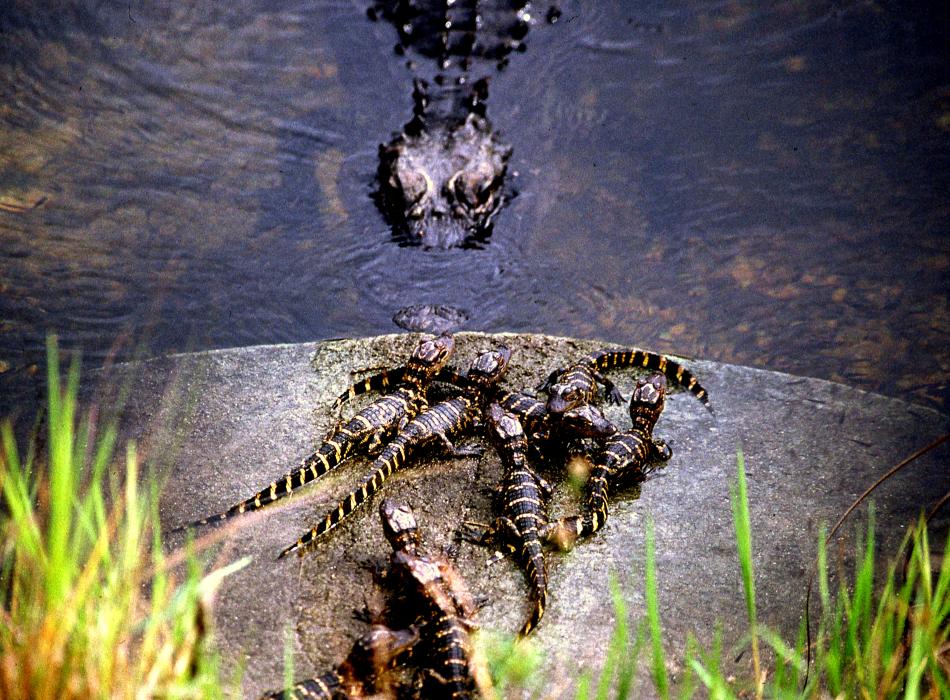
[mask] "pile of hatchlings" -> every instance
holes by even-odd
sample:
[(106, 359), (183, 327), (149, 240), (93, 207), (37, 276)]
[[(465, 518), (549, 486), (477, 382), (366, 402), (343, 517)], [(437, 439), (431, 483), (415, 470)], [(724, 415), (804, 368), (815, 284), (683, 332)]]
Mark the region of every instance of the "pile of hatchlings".
[[(595, 352), (551, 373), (534, 391), (510, 391), (500, 386), (512, 354), (504, 344), (478, 355), (463, 374), (448, 365), (456, 346), (451, 333), (422, 339), (404, 364), (358, 381), (336, 400), (331, 410), (338, 411), (348, 399), (375, 391), (383, 395), (332, 429), (318, 449), (291, 472), (224, 512), (185, 526), (190, 528), (216, 523), (265, 506), (334, 469), (354, 455), (375, 455), (368, 476), (329, 512), (280, 553), (281, 557), (316, 546), (340, 523), (380, 491), (392, 473), (412, 466), (413, 458), (429, 450), (468, 456), (455, 442), (477, 431), (487, 436), (505, 467), (496, 506), (496, 518), (489, 523), (464, 522), (455, 537), (502, 550), (516, 557), (529, 583), (530, 613), (517, 634), (527, 637), (541, 620), (547, 603), (546, 549), (568, 550), (604, 526), (610, 491), (643, 481), (655, 467), (670, 458), (672, 450), (652, 433), (664, 407), (668, 380), (684, 387), (711, 410), (707, 392), (684, 366), (668, 357), (643, 350), (612, 349)], [(368, 632), (356, 640), (348, 656), (334, 669), (263, 697), (296, 699), (359, 698), (381, 694), (392, 697), (473, 698), (491, 694), (491, 680), (470, 641), (477, 607), (447, 555), (427, 553), (421, 542), (412, 508), (385, 498), (378, 507), (383, 529), (392, 550), (388, 565), (379, 575), (388, 596), (383, 610), (374, 615)], [(582, 512), (549, 519), (546, 505), (553, 489), (539, 473), (564, 473), (564, 464), (581, 456), (589, 466)], [(620, 392), (604, 374), (608, 371), (636, 367), (651, 371), (637, 380), (629, 401), (630, 428), (619, 431), (597, 406), (601, 384), (609, 403), (622, 403)], [(430, 388), (439, 385), (441, 399), (430, 404)]]

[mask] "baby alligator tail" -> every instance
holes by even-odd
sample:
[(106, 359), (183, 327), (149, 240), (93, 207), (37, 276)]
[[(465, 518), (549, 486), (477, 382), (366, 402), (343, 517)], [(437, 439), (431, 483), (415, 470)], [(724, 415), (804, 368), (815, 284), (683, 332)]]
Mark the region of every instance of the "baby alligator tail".
[(331, 412), (335, 412), (341, 408), (344, 403), (361, 395), (376, 391), (385, 391), (391, 386), (404, 381), (406, 366), (400, 366), (389, 370), (384, 370), (353, 383), (350, 387), (336, 398), (331, 407)]
[(284, 549), (277, 558), (282, 558), (314, 541), (334, 528), (376, 493), (393, 473), (399, 470), (419, 445), (442, 436), (455, 433), (473, 419), (468, 400), (458, 398), (443, 402), (425, 411), (412, 420), (400, 434), (384, 449), (373, 463), (374, 471), (358, 488), (354, 490), (326, 515), (324, 519), (301, 536), (296, 543)]
[(469, 665), (469, 652), (467, 646), (468, 636), (461, 622), (453, 615), (439, 614), (434, 623), (433, 640), (431, 651), (435, 667), (430, 670), (431, 677), (441, 686), (437, 695), (457, 700), (464, 700), (472, 697), (471, 687), (472, 681)]
[(279, 499), (336, 468), (357, 448), (373, 438), (375, 434), (392, 430), (388, 425), (394, 415), (412, 415), (419, 400), (414, 394), (414, 390), (409, 388), (384, 397), (355, 416), (342, 427), (330, 434), (315, 452), (303, 460), (297, 468), (274, 481), (266, 488), (217, 515), (198, 520), (190, 526), (200, 526), (215, 522), (220, 522), (237, 515), (256, 510)]
[(616, 368), (626, 368), (639, 367), (660, 371), (670, 380), (687, 389), (704, 405), (709, 412), (714, 413), (710, 402), (708, 392), (688, 369), (676, 361), (661, 354), (637, 349), (635, 350), (615, 350), (594, 352), (588, 355), (586, 359), (598, 370), (602, 371)]
[(526, 534), (522, 547), (522, 557), (524, 561), (525, 570), (531, 582), (533, 607), (530, 615), (519, 632), (519, 636), (526, 636), (537, 627), (545, 611), (547, 599), (547, 590), (542, 549), (537, 529), (531, 535)]
[(348, 697), (343, 688), (343, 678), (337, 670), (333, 670), (319, 676), (296, 683), (293, 687), (286, 690), (275, 691), (262, 696), (260, 700), (335, 700), (342, 697)]
[(531, 599), (534, 605), (530, 616), (518, 633), (522, 636), (526, 636), (537, 626), (545, 610), (547, 585), (545, 567), (539, 531), (546, 523), (542, 502), (542, 495), (538, 486), (537, 477), (522, 458), (522, 463), (511, 470), (507, 480), (505, 513), (511, 520), (516, 532), (512, 534), (519, 539), (521, 564), (529, 580), (531, 588)]
[(538, 624), (545, 610), (547, 582), (541, 542), (539, 534), (540, 530), (546, 523), (542, 502), (542, 495), (538, 486), (537, 477), (527, 464), (522, 464), (512, 468), (506, 479), (505, 502), (504, 512), (513, 530), (508, 536), (517, 542), (517, 549), (522, 567), (530, 583), (531, 591), (531, 599), (534, 604), (530, 617), (524, 624), (519, 633), (522, 637), (529, 634)]
[(614, 478), (618, 466), (623, 466), (625, 470), (642, 467), (648, 459), (653, 449), (651, 441), (635, 434), (623, 433), (608, 443), (602, 456), (592, 468), (588, 478), (588, 494), (584, 516), (571, 516), (560, 519), (545, 530), (545, 540), (556, 540), (561, 547), (572, 544), (575, 540), (589, 536), (601, 529), (609, 516), (608, 503), (609, 481)]

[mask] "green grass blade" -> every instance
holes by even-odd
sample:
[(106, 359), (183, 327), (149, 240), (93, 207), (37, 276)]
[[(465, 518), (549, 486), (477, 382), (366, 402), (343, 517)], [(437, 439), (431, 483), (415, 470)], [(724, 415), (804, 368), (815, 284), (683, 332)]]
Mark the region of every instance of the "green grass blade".
[(712, 649), (706, 654), (700, 654), (696, 657), (687, 659), (687, 662), (695, 674), (707, 689), (709, 698), (725, 700), (732, 700), (736, 697), (722, 673), (721, 652), (721, 629), (717, 629)]
[(942, 564), (934, 590), (934, 607), (942, 617), (946, 617), (950, 610), (950, 532), (948, 532), (947, 540), (944, 546)]
[(847, 609), (846, 658), (851, 659), (856, 687), (868, 687), (868, 679), (866, 675), (867, 659), (863, 657), (868, 648), (870, 624), (872, 613), (872, 595), (874, 572), (874, 530), (873, 509), (869, 511), (868, 527), (863, 555), (858, 561), (853, 592), (850, 598), (846, 598)]
[(819, 537), (817, 557), (818, 562), (817, 575), (822, 614), (827, 614), (832, 608), (830, 600), (830, 595), (829, 576), (827, 562), (827, 531), (823, 526), (819, 532)]
[(73, 473), (73, 418), (74, 410), (69, 396), (62, 393), (60, 381), (58, 351), (55, 335), (47, 340), (47, 378), (49, 389), (49, 522), (47, 530), (48, 565), (46, 569), (45, 584), (47, 598), (52, 605), (59, 605), (64, 601), (71, 576), (72, 564), (68, 561), (69, 547), (72, 530), (72, 514), (74, 490)]
[(684, 671), (679, 680), (679, 688), (678, 697), (682, 700), (687, 700), (695, 695), (699, 685), (699, 681), (698, 677), (694, 671), (690, 660), (697, 657), (699, 650), (699, 644), (691, 632), (687, 637), (684, 655), (686, 661)]
[(756, 610), (752, 555), (751, 532), (751, 525), (745, 469), (744, 456), (741, 446), (737, 446), (737, 483), (735, 488), (730, 488), (730, 492), (738, 555), (743, 584), (747, 614), (750, 630), (756, 689), (760, 691), (756, 694), (761, 696), (760, 682), (762, 678), (756, 624)]
[(669, 680), (665, 664), (658, 600), (655, 554), (655, 539), (652, 519), (648, 519), (646, 535), (646, 589), (645, 593), (647, 608), (648, 622), (652, 645), (652, 675), (659, 696), (665, 700), (669, 697)]
[(915, 625), (913, 630), (907, 672), (907, 676), (904, 688), (904, 700), (916, 700), (920, 697), (923, 673), (926, 665), (926, 636), (922, 625)]
[[(11, 423), (5, 422), (0, 429), (0, 439), (2, 439), (2, 455), (0, 455), (0, 482), (2, 486), (3, 496), (9, 512), (9, 521), (14, 529), (13, 533), (8, 533), (19, 549), (21, 554), (34, 561), (38, 561), (41, 565), (45, 564), (46, 555), (42, 545), (40, 530), (33, 511), (33, 501), (26, 475), (22, 470), (22, 465), (19, 460)], [(5, 521), (0, 517), (0, 523)]]
[(590, 700), (590, 688), (592, 680), (592, 674), (590, 670), (584, 670), (582, 673), (578, 682), (577, 689), (575, 695), (575, 700)]
[(627, 654), (626, 662), (619, 667), (616, 698), (622, 700), (630, 697), (633, 691), (641, 653), (646, 641), (647, 634), (646, 627), (646, 621), (642, 621), (637, 627), (636, 634)]
[(614, 629), (608, 649), (607, 657), (599, 675), (596, 693), (597, 700), (608, 700), (610, 688), (617, 668), (622, 664), (624, 655), (629, 642), (628, 615), (627, 607), (615, 575), (611, 573), (608, 581), (615, 614), (615, 620)]

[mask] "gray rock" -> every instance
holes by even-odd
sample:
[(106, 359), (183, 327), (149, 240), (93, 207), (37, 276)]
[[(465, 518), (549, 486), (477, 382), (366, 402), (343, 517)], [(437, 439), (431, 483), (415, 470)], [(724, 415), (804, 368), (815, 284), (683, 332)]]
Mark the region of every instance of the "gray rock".
[[(547, 652), (548, 696), (568, 696), (579, 667), (601, 665), (614, 621), (608, 579), (616, 575), (635, 621), (644, 615), (645, 522), (654, 521), (661, 608), (671, 672), (678, 674), (688, 634), (710, 645), (717, 621), (722, 623), (726, 668), (741, 675), (749, 672), (749, 653), (734, 661), (747, 630), (728, 491), (736, 476), (736, 444), (744, 446), (748, 476), (760, 621), (794, 639), (802, 615), (805, 584), (820, 525), (834, 522), (852, 500), (897, 461), (950, 430), (950, 418), (932, 410), (824, 381), (703, 361), (686, 362), (709, 390), (716, 410), (715, 420), (688, 392), (673, 393), (655, 432), (673, 447), (674, 455), (660, 475), (644, 484), (639, 499), (632, 491), (615, 495), (606, 528), (571, 552), (549, 555), (550, 605), (534, 639)], [(418, 336), (392, 335), (365, 339), (227, 350), (161, 358), (116, 370), (111, 377), (127, 390), (123, 434), (137, 439), (145, 456), (168, 479), (160, 508), (165, 530), (223, 509), (265, 486), (311, 452), (337, 419), (326, 409), (360, 368), (392, 366), (405, 358)], [(282, 685), (285, 642), (291, 645), (297, 678), (323, 671), (341, 659), (364, 626), (351, 615), (374, 596), (370, 563), (387, 555), (374, 501), (305, 556), (276, 561), (274, 557), (342, 496), (366, 471), (367, 460), (354, 460), (295, 496), (214, 533), (223, 539), (210, 550), (217, 564), (250, 554), (254, 562), (225, 581), (215, 609), (216, 640), (228, 670), (246, 663), (242, 684), (248, 698)], [(427, 540), (433, 548), (448, 544), (460, 520), (489, 520), (491, 491), (502, 470), (490, 448), (482, 457), (450, 460), (428, 457), (394, 478), (385, 493), (413, 505)], [(945, 449), (923, 459), (874, 494), (881, 551), (892, 553), (918, 513), (950, 488)], [(526, 581), (512, 561), (486, 565), (490, 551), (463, 543), (457, 564), (472, 591), (489, 599), (479, 618), (484, 627), (514, 632), (527, 614)], [(603, 344), (548, 336), (457, 334), (456, 366), (463, 366), (478, 352), (502, 340), (515, 349), (508, 387), (531, 387), (552, 369)], [(559, 514), (576, 510), (577, 494), (562, 480), (550, 511)], [(637, 374), (625, 371), (610, 374), (627, 398)], [(621, 425), (626, 421), (623, 407), (610, 407), (607, 414)]]

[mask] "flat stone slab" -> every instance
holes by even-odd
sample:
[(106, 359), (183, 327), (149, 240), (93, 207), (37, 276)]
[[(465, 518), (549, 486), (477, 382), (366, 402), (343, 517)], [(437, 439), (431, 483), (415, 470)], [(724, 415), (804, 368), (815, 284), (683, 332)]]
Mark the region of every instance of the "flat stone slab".
[[(736, 447), (740, 442), (746, 455), (760, 621), (794, 638), (801, 618), (806, 578), (821, 525), (834, 522), (859, 493), (901, 459), (950, 430), (950, 418), (933, 410), (824, 381), (704, 361), (687, 361), (687, 365), (710, 391), (715, 419), (687, 392), (672, 393), (655, 433), (671, 444), (674, 458), (641, 491), (616, 494), (606, 528), (571, 552), (549, 554), (550, 604), (534, 639), (547, 653), (548, 697), (569, 697), (580, 668), (602, 664), (614, 621), (608, 578), (616, 575), (634, 620), (644, 616), (645, 523), (649, 517), (655, 525), (660, 607), (672, 674), (678, 674), (688, 634), (710, 645), (717, 621), (722, 624), (724, 648), (731, 651), (747, 630), (728, 494), (736, 473)], [(145, 456), (167, 479), (160, 506), (164, 530), (220, 511), (259, 490), (300, 462), (336, 422), (328, 407), (360, 369), (400, 365), (420, 337), (408, 334), (294, 345), (256, 347), (167, 357), (118, 368), (109, 376), (128, 390), (122, 434), (137, 439)], [(243, 686), (247, 698), (281, 686), (285, 645), (289, 642), (298, 679), (325, 670), (341, 660), (364, 625), (351, 615), (373, 597), (372, 563), (388, 555), (376, 512), (379, 496), (303, 557), (274, 558), (367, 473), (367, 459), (355, 459), (294, 496), (219, 531), (221, 541), (210, 550), (217, 565), (250, 555), (253, 563), (225, 581), (215, 605), (215, 634), (227, 671), (244, 665)], [(491, 487), (500, 482), (501, 466), (495, 453), (487, 448), (480, 458), (450, 459), (428, 456), (396, 476), (385, 488), (386, 495), (412, 504), (431, 549), (447, 545), (460, 521), (491, 519)], [(881, 552), (893, 551), (916, 516), (950, 488), (944, 447), (885, 484), (874, 496)], [(502, 341), (514, 349), (507, 387), (532, 387), (553, 369), (605, 344), (550, 336), (459, 333), (454, 365), (464, 368), (476, 354)], [(488, 550), (463, 542), (456, 563), (471, 590), (489, 600), (479, 616), (482, 626), (514, 633), (528, 612), (526, 579), (508, 559), (488, 566)], [(552, 515), (576, 511), (578, 494), (562, 479), (551, 507)], [(637, 373), (619, 370), (610, 374), (627, 399)], [(750, 655), (723, 654), (736, 674), (748, 674)], [(619, 426), (629, 426), (624, 407), (609, 407), (606, 412)], [(936, 530), (946, 533), (946, 516)]]

